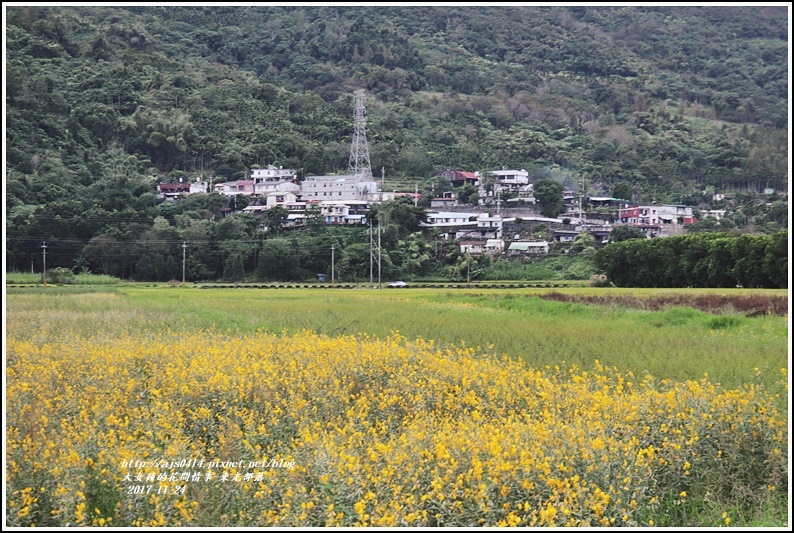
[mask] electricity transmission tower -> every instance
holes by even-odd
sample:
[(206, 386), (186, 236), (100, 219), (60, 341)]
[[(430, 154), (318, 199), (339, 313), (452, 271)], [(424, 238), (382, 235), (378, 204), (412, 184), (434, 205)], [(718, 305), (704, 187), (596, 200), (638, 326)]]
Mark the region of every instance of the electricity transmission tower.
[(372, 181), (372, 175), (368, 145), (365, 129), (365, 93), (364, 89), (359, 89), (354, 92), (356, 103), (354, 114), (354, 131), (350, 151), (348, 173), (356, 176), (356, 181)]

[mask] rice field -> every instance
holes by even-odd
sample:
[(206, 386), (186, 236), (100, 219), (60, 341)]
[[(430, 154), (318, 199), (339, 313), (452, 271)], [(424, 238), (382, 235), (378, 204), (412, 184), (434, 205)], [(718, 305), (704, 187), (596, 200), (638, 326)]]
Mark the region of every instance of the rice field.
[[(6, 517), (8, 526), (652, 526), (784, 525), (788, 524), (788, 315), (703, 311), (678, 304), (658, 310), (539, 299), (546, 291), (349, 290), (345, 291), (160, 288), (112, 288), (84, 291), (62, 288), (8, 290), (6, 306)], [(760, 291), (764, 296), (787, 296), (787, 291)], [(648, 297), (663, 291), (631, 293)]]

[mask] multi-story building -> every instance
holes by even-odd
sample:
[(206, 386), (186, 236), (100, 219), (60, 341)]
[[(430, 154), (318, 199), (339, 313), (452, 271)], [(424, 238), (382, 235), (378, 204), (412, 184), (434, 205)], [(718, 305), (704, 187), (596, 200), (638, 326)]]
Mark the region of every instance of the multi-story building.
[(320, 200), (366, 200), (370, 195), (379, 193), (377, 182), (361, 180), (359, 176), (353, 175), (341, 175), (337, 176), (309, 176), (301, 184), (302, 198), (307, 201)]
[(239, 195), (252, 196), (254, 193), (254, 180), (237, 180), (228, 182), (215, 184), (214, 187), (215, 192), (231, 197)]
[(691, 207), (678, 205), (653, 205), (649, 206), (633, 206), (619, 209), (619, 218), (621, 223), (632, 225), (683, 225), (692, 224), (697, 221), (693, 215)]
[(174, 201), (181, 196), (186, 196), (190, 194), (191, 190), (191, 185), (188, 183), (181, 183), (162, 183), (157, 185), (157, 197), (170, 201)]
[(321, 201), (318, 205), (327, 225), (339, 225), (362, 224), (366, 224), (366, 216), (363, 214), (369, 204), (365, 201), (351, 200), (343, 201)]
[(281, 186), (286, 183), (293, 183), (297, 178), (294, 169), (285, 169), (282, 167), (277, 168), (274, 166), (270, 165), (264, 169), (252, 169), (251, 178), (254, 183), (254, 193), (260, 196), (264, 196), (270, 192), (281, 190), (285, 190)]
[(479, 176), (477, 172), (454, 171), (448, 169), (439, 174), (440, 177), (449, 180), (454, 187), (459, 187), (468, 184), (475, 186), (479, 183)]

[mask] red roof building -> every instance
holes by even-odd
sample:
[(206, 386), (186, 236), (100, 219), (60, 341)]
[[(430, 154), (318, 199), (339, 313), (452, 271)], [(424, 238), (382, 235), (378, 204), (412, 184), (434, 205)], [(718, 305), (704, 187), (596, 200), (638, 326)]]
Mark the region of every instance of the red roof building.
[(454, 171), (447, 169), (438, 176), (450, 180), (453, 186), (457, 187), (466, 184), (477, 185), (479, 178), (474, 172)]

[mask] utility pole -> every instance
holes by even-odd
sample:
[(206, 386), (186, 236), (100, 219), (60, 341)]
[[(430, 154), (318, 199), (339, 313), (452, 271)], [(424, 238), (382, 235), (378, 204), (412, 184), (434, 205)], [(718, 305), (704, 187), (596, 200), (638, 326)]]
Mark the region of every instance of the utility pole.
[(185, 277), (186, 257), (186, 243), (187, 242), (183, 241), (183, 252), (182, 273), (182, 285), (186, 284), (185, 283)]
[(381, 257), (382, 252), (381, 241), (381, 225), (379, 220), (378, 227), (378, 288), (382, 290), (381, 273), (381, 264), (382, 264), (381, 260), (382, 256)]
[(332, 258), (332, 265), (331, 272), (332, 282), (332, 286), (335, 286), (334, 261), (335, 263), (334, 253), (335, 249), (334, 245), (331, 246)]
[(467, 266), (467, 285), (470, 284), (470, 259), (468, 249), (467, 250), (466, 256)]
[(374, 264), (373, 247), (372, 223), (371, 218), (369, 221), (369, 231), (370, 265), (370, 289), (374, 288), (373, 287), (373, 268)]
[(583, 208), (582, 200), (584, 191), (584, 178), (582, 175), (582, 183), (580, 193), (579, 203), (580, 213), (580, 224), (583, 228), (584, 225)]
[(42, 247), (43, 253), (42, 251), (43, 257), (43, 264), (42, 281), (45, 286), (46, 284), (46, 247), (47, 249), (46, 241), (44, 241)]
[(418, 204), (418, 184), (415, 184), (415, 189), (414, 202), (415, 208)]

